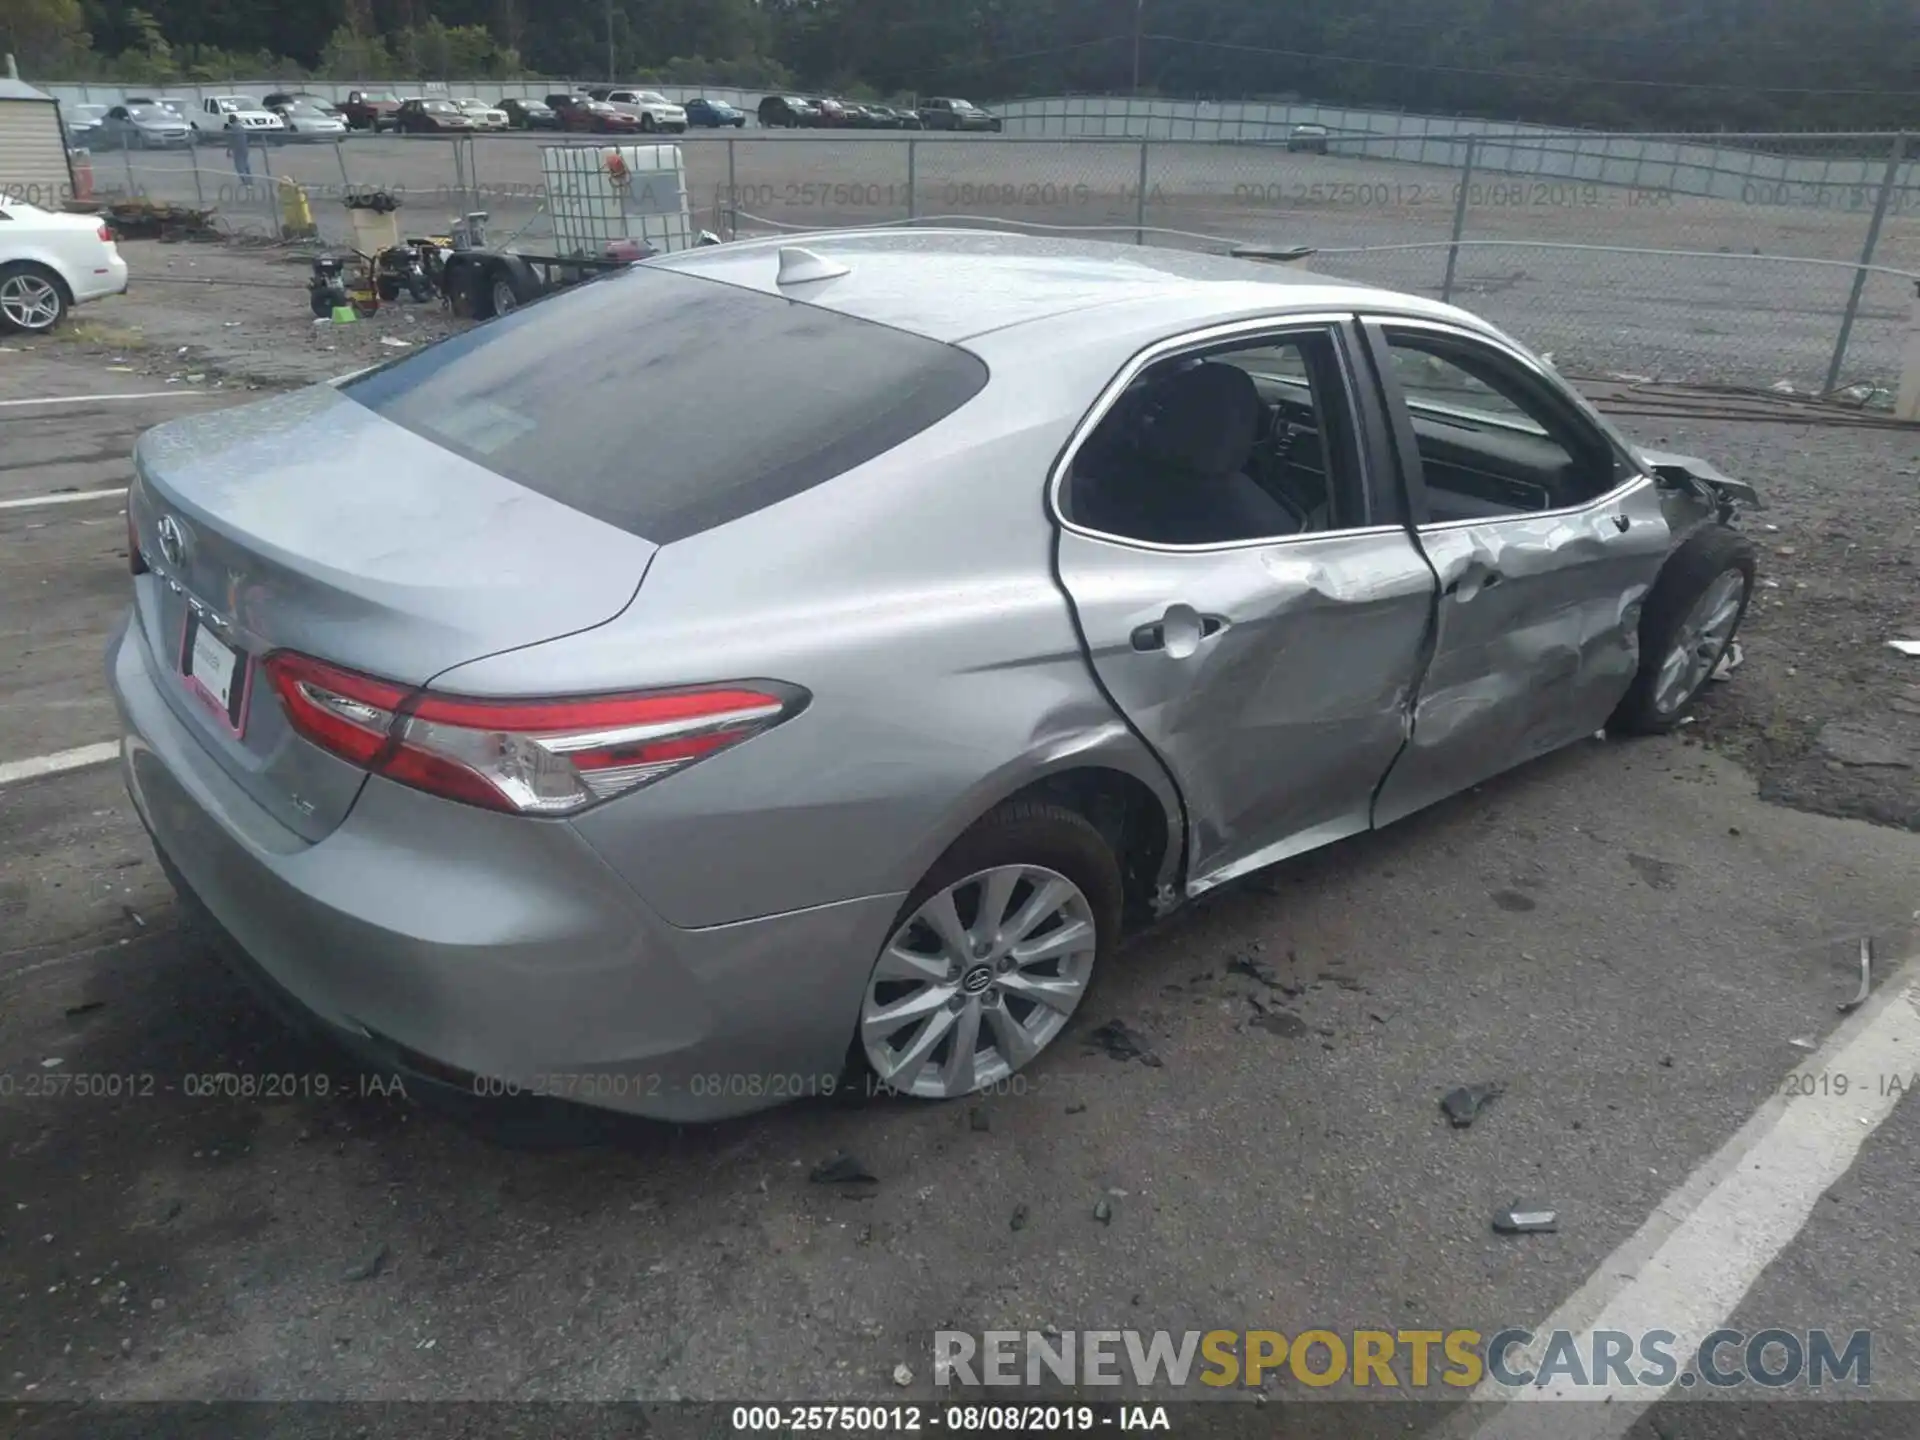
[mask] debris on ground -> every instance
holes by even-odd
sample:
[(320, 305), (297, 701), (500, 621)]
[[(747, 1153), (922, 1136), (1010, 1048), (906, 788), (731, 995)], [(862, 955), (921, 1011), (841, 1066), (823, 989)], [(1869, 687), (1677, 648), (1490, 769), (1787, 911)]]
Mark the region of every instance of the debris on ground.
[(1710, 681), (1725, 682), (1731, 680), (1733, 671), (1743, 663), (1744, 655), (1740, 642), (1736, 640), (1730, 644), (1728, 649), (1709, 677)]
[(1229, 974), (1238, 974), (1254, 980), (1269, 988), (1279, 988), (1281, 982), (1275, 972), (1263, 962), (1246, 955), (1240, 955), (1229, 961), (1226, 968)]
[(1551, 1233), (1557, 1231), (1557, 1211), (1534, 1204), (1524, 1204), (1516, 1199), (1510, 1206), (1495, 1213), (1492, 1220), (1493, 1229), (1498, 1233), (1516, 1235), (1520, 1234)]
[(1093, 1209), (1092, 1217), (1095, 1221), (1104, 1225), (1110, 1225), (1113, 1215), (1113, 1206), (1108, 1199), (1103, 1198), (1098, 1201)]
[(1452, 1128), (1466, 1128), (1471, 1126), (1483, 1110), (1504, 1092), (1504, 1085), (1492, 1081), (1457, 1087), (1444, 1095), (1439, 1103)]
[(1901, 639), (1887, 641), (1890, 646), (1904, 655), (1920, 657), (1920, 640), (1912, 640)]
[(104, 1009), (104, 1001), (88, 1001), (65, 1007), (64, 1016), (71, 1018), (83, 1016)]
[(843, 1153), (813, 1168), (808, 1179), (815, 1184), (866, 1185), (878, 1184), (877, 1177), (868, 1171), (861, 1161), (851, 1155)]
[(910, 1386), (913, 1382), (913, 1374), (911, 1368), (904, 1363), (900, 1363), (894, 1368), (892, 1377), (895, 1384), (903, 1388)]
[(166, 240), (199, 239), (217, 240), (224, 238), (215, 221), (216, 211), (139, 198), (112, 201), (107, 207), (107, 216), (118, 239), (159, 239)]
[(1077, 1101), (1068, 1103), (1065, 1108), (1065, 1113), (1070, 1115), (1084, 1113), (1087, 1107), (1085, 1102)]
[(1812, 1039), (1807, 1037), (1793, 1037), (1788, 1043), (1795, 1048), (1811, 1051), (1817, 1048), (1816, 1042)]
[(1300, 1016), (1282, 1009), (1260, 1011), (1249, 1023), (1255, 1027), (1277, 1036), (1291, 1038), (1305, 1035), (1308, 1030), (1307, 1024)]
[(1015, 1231), (1023, 1230), (1029, 1218), (1029, 1208), (1024, 1204), (1020, 1204), (1015, 1207), (1010, 1220), (1010, 1228)]
[(1159, 1068), (1163, 1063), (1144, 1038), (1119, 1019), (1106, 1022), (1087, 1036), (1087, 1045), (1104, 1051), (1110, 1059), (1122, 1062), (1137, 1060), (1146, 1066)]
[(395, 348), (409, 348), (412, 342), (402, 338), (390, 336), (382, 336), (379, 343), (385, 346)]
[(990, 1120), (987, 1110), (982, 1106), (976, 1106), (971, 1108), (969, 1115), (969, 1121), (970, 1129), (976, 1132), (987, 1132), (990, 1128)]
[(381, 1243), (367, 1257), (347, 1269), (343, 1274), (343, 1278), (348, 1281), (361, 1281), (373, 1278), (381, 1273), (389, 1257), (388, 1245)]
[(1851, 1000), (1842, 1003), (1837, 1007), (1841, 1013), (1849, 1013), (1862, 1005), (1869, 997), (1871, 990), (1872, 945), (1870, 938), (1862, 938), (1859, 947), (1859, 960), (1860, 980), (1858, 992)]

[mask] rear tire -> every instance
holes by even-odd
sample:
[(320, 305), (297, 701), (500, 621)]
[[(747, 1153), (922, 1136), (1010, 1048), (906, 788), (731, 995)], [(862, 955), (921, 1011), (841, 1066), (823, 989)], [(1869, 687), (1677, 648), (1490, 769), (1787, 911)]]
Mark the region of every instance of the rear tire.
[[(853, 1069), (877, 1088), (925, 1099), (954, 1099), (1001, 1082), (1045, 1053), (1077, 1012), (1120, 934), (1124, 890), (1118, 859), (1095, 826), (1077, 811), (1053, 803), (1013, 800), (994, 809), (955, 841), (907, 896), (865, 988), (850, 1052)], [(937, 930), (941, 913), (952, 916), (966, 935)], [(888, 1012), (911, 1001), (908, 1018), (889, 1021)], [(989, 897), (997, 897), (1000, 914), (988, 914)], [(1057, 953), (1045, 953), (1050, 940), (1066, 945)], [(1051, 1004), (1028, 998), (1045, 992)]]
[(1750, 602), (1756, 571), (1756, 549), (1747, 537), (1716, 523), (1696, 532), (1669, 557), (1643, 603), (1639, 629), (1640, 666), (1632, 684), (1607, 724), (1611, 731), (1625, 734), (1659, 734), (1673, 730), (1684, 718), (1688, 707), (1728, 651)]
[(11, 328), (32, 334), (50, 333), (64, 319), (71, 305), (65, 284), (55, 272), (34, 262), (20, 261), (0, 266), (0, 328)]

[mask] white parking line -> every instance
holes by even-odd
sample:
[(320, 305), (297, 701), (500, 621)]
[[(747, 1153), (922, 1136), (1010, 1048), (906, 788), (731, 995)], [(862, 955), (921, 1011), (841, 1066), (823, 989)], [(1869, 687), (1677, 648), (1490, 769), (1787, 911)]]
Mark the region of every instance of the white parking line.
[[(1909, 959), (1866, 1005), (1836, 1030), (1819, 1052), (1792, 1070), (1795, 1077), (1834, 1077), (1781, 1087), (1728, 1142), (1664, 1201), (1641, 1228), (1600, 1265), (1586, 1284), (1534, 1330), (1535, 1346), (1510, 1351), (1509, 1371), (1534, 1371), (1552, 1332), (1569, 1332), (1577, 1355), (1593, 1356), (1595, 1331), (1623, 1332), (1634, 1337), (1658, 1329), (1676, 1335), (1671, 1351), (1685, 1374), (1700, 1343), (1729, 1317), (1760, 1275), (1801, 1231), (1823, 1194), (1849, 1169), (1866, 1139), (1890, 1114), (1920, 1066), (1920, 958)], [(1466, 1418), (1483, 1420), (1473, 1440), (1610, 1440), (1623, 1435), (1667, 1390), (1612, 1382), (1579, 1389), (1560, 1383), (1517, 1390), (1499, 1386), (1490, 1377), (1473, 1394), (1474, 1401), (1577, 1401), (1571, 1405), (1502, 1405), (1491, 1418), (1482, 1406), (1469, 1407)]]
[(69, 492), (0, 500), (0, 510), (5, 510), (97, 500), (107, 498), (125, 499), (127, 490), (125, 486), (80, 492)]
[(0, 785), (41, 777), (109, 762), (120, 757), (120, 745), (116, 742), (107, 742), (0, 764)]
[(64, 405), (87, 403), (148, 400), (206, 393), (200, 390), (177, 388), (158, 392), (115, 393), (54, 397), (0, 400), (0, 408), (9, 408), (25, 406)]

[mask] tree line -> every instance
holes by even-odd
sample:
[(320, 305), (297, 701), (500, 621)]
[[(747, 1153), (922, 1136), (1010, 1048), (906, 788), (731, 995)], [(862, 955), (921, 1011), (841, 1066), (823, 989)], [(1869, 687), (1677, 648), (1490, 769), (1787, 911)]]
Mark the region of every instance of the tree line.
[(0, 38), (28, 78), (191, 82), (248, 76), (397, 79), (549, 76), (643, 78), (882, 96), (947, 93), (983, 100), (1060, 92), (1287, 99), (1619, 129), (1920, 129), (1920, 26), (1912, 0), (1521, 0), (1199, 0), (531, 0), (140, 0), (6, 0), (0, 7)]

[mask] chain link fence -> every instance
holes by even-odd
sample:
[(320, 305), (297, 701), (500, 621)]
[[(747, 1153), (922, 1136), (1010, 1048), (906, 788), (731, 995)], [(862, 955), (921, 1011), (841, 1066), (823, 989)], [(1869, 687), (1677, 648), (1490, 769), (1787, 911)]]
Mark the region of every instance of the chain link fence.
[[(1569, 372), (1794, 388), (1797, 392), (1893, 388), (1913, 326), (1920, 264), (1920, 137), (1872, 134), (1622, 137), (1570, 133), (1520, 136), (1291, 135), (1279, 143), (806, 133), (678, 136), (695, 225), (728, 236), (948, 220), (1206, 249), (1309, 246), (1315, 271), (1458, 302), (1509, 329)], [(455, 216), (486, 210), (492, 239), (535, 253), (552, 238), (540, 163), (542, 145), (615, 143), (605, 137), (500, 134), (463, 138), (364, 136), (255, 151), (252, 185), (239, 178), (223, 148), (95, 155), (95, 188), (217, 209), (228, 228), (264, 236), (280, 233), (285, 179), (300, 187), (324, 242), (339, 246), (352, 236), (343, 198), (348, 189), (383, 187), (401, 197), (403, 233), (443, 233)]]

